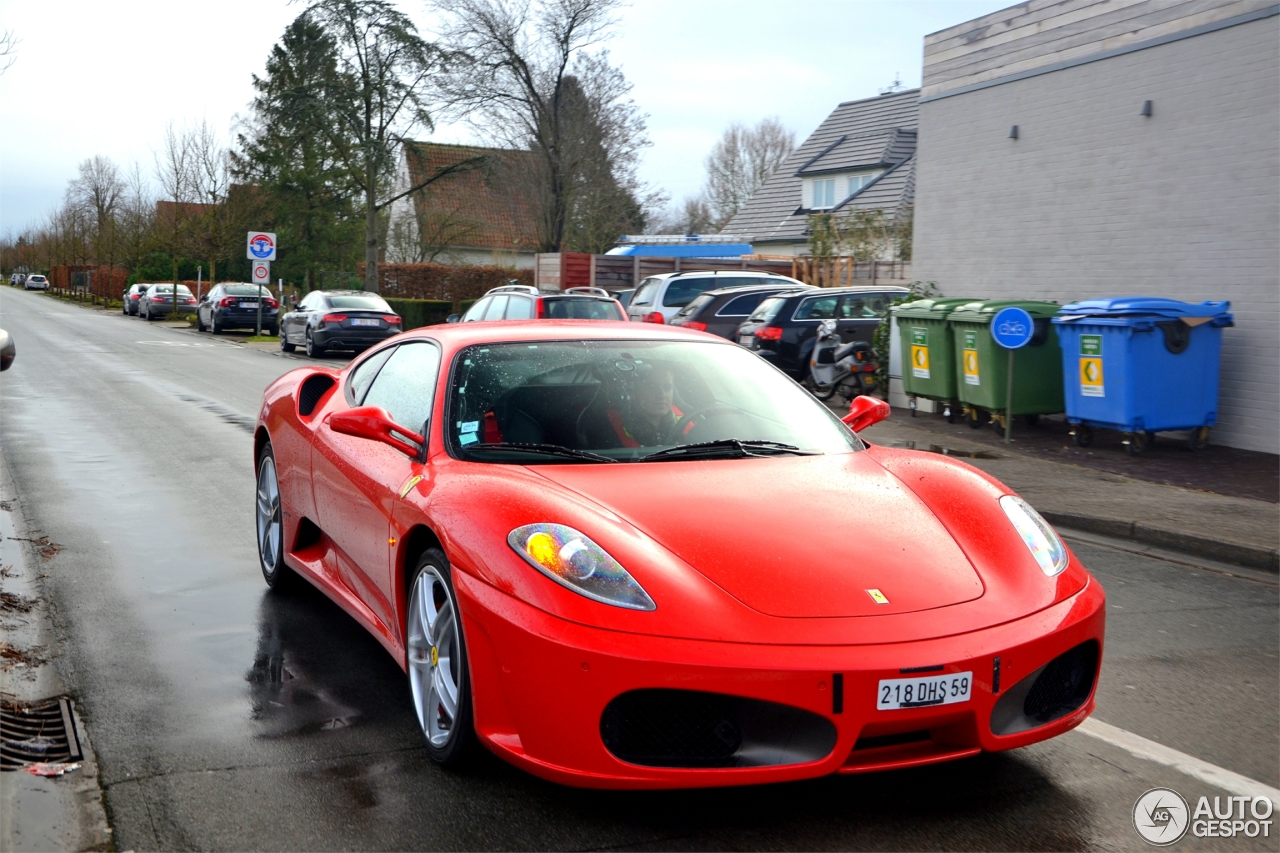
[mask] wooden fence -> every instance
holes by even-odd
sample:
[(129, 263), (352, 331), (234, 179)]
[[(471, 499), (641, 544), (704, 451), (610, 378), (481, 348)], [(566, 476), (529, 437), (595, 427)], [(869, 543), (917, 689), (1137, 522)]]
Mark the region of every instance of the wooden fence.
[(642, 257), (577, 253), (552, 253), (535, 255), (535, 282), (540, 289), (561, 290), (577, 286), (596, 286), (612, 291), (634, 288), (645, 278), (655, 274), (686, 271), (731, 271), (742, 270), (780, 274), (822, 287), (835, 287), (857, 285), (902, 284), (910, 282), (911, 266), (910, 262), (857, 262), (845, 257), (823, 259), (758, 256), (746, 256), (742, 258), (713, 259)]

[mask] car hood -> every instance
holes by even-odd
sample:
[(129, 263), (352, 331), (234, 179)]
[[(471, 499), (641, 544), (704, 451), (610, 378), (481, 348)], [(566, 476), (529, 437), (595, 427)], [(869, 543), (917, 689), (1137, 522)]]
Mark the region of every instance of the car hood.
[(976, 570), (944, 526), (924, 502), (866, 452), (822, 456), (537, 467), (536, 473), (589, 499), (629, 522), (745, 605), (761, 613), (782, 617), (832, 617), (873, 616), (919, 611), (962, 603), (981, 597), (985, 588)]

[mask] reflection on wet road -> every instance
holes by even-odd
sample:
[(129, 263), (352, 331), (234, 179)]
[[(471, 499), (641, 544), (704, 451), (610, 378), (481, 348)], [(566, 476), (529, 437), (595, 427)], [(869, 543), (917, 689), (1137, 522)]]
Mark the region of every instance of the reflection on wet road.
[[(1145, 789), (1166, 784), (1190, 798), (1222, 791), (1078, 732), (1023, 750), (917, 770), (743, 789), (640, 793), (583, 791), (546, 784), (483, 754), (464, 772), (443, 772), (430, 763), (415, 725), (404, 675), (379, 644), (314, 589), (282, 594), (266, 591), (256, 563), (252, 524), (253, 476), (249, 432), (263, 386), (299, 361), (232, 346), (160, 346), (138, 342), (211, 340), (0, 288), (0, 316), (19, 341), (19, 362), (0, 379), (0, 447), (15, 477), (28, 522), (63, 548), (45, 564), (63, 643), (61, 666), (76, 695), (98, 757), (117, 849), (596, 849), (601, 848), (1140, 849), (1129, 811)], [(1112, 606), (1097, 718), (1274, 786), (1280, 783), (1276, 586), (1227, 577), (1090, 544), (1075, 548), (1106, 585)], [(1178, 849), (1274, 849), (1275, 840), (1187, 840)]]

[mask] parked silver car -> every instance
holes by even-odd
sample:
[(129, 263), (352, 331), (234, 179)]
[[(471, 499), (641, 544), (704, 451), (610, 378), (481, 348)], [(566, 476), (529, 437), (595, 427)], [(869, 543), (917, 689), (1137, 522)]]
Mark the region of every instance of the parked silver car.
[(23, 284), (25, 290), (47, 290), (49, 286), (49, 282), (45, 276), (38, 274), (32, 274), (25, 277)]
[[(174, 311), (174, 292), (172, 284), (154, 284), (148, 288), (139, 301), (138, 314), (149, 321), (162, 318)], [(197, 309), (197, 300), (186, 285), (178, 285), (177, 298), (178, 314), (194, 314)]]

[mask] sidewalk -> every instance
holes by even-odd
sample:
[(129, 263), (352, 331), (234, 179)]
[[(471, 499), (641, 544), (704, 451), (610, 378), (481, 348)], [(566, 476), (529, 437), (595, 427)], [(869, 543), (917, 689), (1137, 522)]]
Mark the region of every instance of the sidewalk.
[[(991, 429), (973, 430), (931, 414), (911, 418), (907, 410), (895, 409), (891, 417), (862, 433), (869, 442), (954, 455), (1001, 480), (1024, 497), (1054, 525), (1097, 534), (1134, 540), (1148, 545), (1273, 573), (1280, 571), (1280, 505), (1273, 484), (1275, 456), (1216, 447), (1200, 455), (1171, 443), (1157, 447), (1160, 456), (1129, 458), (1121, 447), (1095, 446), (1087, 455), (1068, 443), (1064, 449), (1065, 425), (1048, 421), (1033, 429), (1015, 423), (1015, 443), (1006, 446)], [(1155, 462), (1148, 471), (1139, 468), (1146, 462)]]

